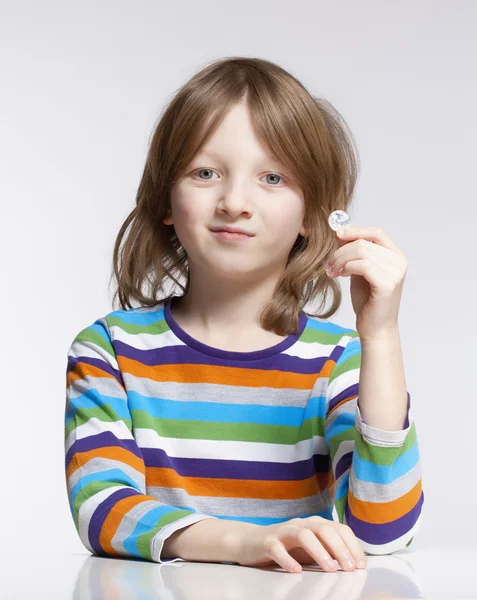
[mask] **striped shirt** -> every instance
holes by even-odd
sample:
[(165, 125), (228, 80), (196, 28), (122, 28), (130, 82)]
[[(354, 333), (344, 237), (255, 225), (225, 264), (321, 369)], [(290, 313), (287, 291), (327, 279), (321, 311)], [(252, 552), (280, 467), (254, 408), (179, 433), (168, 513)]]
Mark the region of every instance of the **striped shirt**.
[(248, 352), (225, 351), (199, 342), (182, 329), (172, 316), (169, 300), (153, 306), (113, 311), (80, 331), (67, 352), (65, 424), (65, 473), (70, 510), (81, 542), (94, 555), (138, 558), (163, 563), (182, 559), (160, 559), (164, 542), (174, 531), (206, 518), (223, 519), (266, 525), (316, 515), (350, 525), (366, 554), (389, 554), (409, 546), (419, 526), (423, 501), (420, 458), (409, 393), (407, 419), (403, 430), (387, 431), (369, 426), (361, 417), (358, 403), (361, 350), (358, 332), (301, 312), (298, 331), (271, 348)]

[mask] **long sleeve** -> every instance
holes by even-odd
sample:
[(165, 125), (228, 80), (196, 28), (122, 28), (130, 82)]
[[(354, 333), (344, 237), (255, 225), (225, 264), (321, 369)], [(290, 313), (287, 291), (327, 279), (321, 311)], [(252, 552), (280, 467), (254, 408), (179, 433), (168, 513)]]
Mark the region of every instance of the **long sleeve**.
[(421, 467), (416, 429), (412, 415), (409, 392), (406, 428), (398, 431), (386, 431), (369, 426), (362, 418), (359, 408), (359, 376), (361, 361), (361, 345), (357, 331), (351, 330), (339, 341), (330, 358), (335, 363), (329, 377), (326, 398), (325, 439), (329, 447), (334, 479), (333, 484), (335, 507), (339, 522), (346, 524), (352, 529), (367, 554), (390, 554), (410, 545), (419, 527), (424, 496), (422, 489)]
[(78, 334), (68, 351), (66, 381), (65, 432), (65, 464), (67, 491), (72, 516), (82, 544), (94, 554), (140, 558), (160, 563), (178, 561), (183, 559), (160, 560), (164, 540), (176, 530), (211, 516), (165, 504), (146, 493), (146, 468), (141, 452), (134, 437), (127, 395), (115, 353), (106, 319), (102, 317)]

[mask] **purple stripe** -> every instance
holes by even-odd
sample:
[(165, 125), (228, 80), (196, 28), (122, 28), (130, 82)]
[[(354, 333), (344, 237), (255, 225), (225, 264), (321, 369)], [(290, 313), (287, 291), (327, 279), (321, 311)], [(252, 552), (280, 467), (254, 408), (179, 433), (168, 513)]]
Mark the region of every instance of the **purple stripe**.
[(327, 472), (330, 468), (329, 455), (321, 455), (317, 454), (308, 459), (291, 463), (282, 463), (251, 461), (204, 459), (170, 457), (161, 449), (141, 448), (147, 468), (157, 467), (174, 469), (180, 476), (189, 477), (236, 479), (267, 481), (286, 481), (307, 479), (322, 471)]
[(65, 467), (66, 469), (73, 455), (79, 452), (86, 452), (92, 450), (108, 447), (118, 446), (123, 447), (141, 459), (143, 458), (141, 451), (138, 447), (136, 441), (132, 439), (119, 439), (111, 431), (105, 431), (99, 434), (89, 436), (86, 438), (76, 440), (72, 445), (66, 454), (65, 459)]
[[(170, 364), (191, 365), (224, 365), (223, 359), (205, 354), (201, 354), (187, 346), (168, 346), (160, 348), (147, 350), (139, 350), (118, 340), (115, 343), (117, 355), (128, 358), (148, 366), (153, 366)], [(304, 359), (284, 354), (280, 354), (264, 358), (257, 362), (257, 369), (264, 370), (290, 372), (301, 374), (319, 374), (328, 358), (324, 357), (310, 358)], [(227, 366), (243, 368), (243, 360), (227, 359)]]
[(358, 538), (370, 544), (379, 545), (391, 542), (402, 536), (412, 528), (418, 519), (424, 500), (424, 491), (421, 495), (416, 505), (406, 514), (400, 518), (385, 524), (371, 524), (361, 520), (351, 515), (348, 503), (345, 506), (346, 521)]
[(348, 469), (349, 469), (352, 463), (353, 450), (342, 455), (337, 464), (336, 467), (335, 479), (338, 480), (341, 475)]
[(330, 355), (327, 359), (327, 360), (331, 360), (336, 363), (337, 363), (343, 352), (346, 346), (337, 344), (333, 349)]
[(329, 402), (328, 412), (330, 412), (335, 405), (344, 400), (359, 393), (359, 383), (355, 383), (348, 387), (332, 398)]
[(68, 360), (67, 369), (67, 373), (75, 368), (78, 362), (80, 362), (94, 366), (110, 374), (124, 387), (124, 384), (120, 370), (114, 368), (106, 362), (100, 359), (90, 357), (82, 356), (77, 358), (69, 355)]
[(227, 351), (209, 346), (197, 340), (188, 334), (175, 320), (170, 308), (180, 300), (181, 296), (177, 296), (164, 302), (164, 320), (174, 334), (189, 347), (198, 352), (216, 358), (233, 362), (237, 361), (239, 362), (255, 360), (262, 360), (266, 358), (272, 358), (283, 352), (294, 344), (302, 335), (306, 327), (308, 320), (308, 316), (301, 310), (298, 321), (297, 332), (289, 335), (279, 343), (274, 346), (257, 351), (247, 352), (243, 352)]
[[(131, 488), (121, 489), (114, 492), (107, 498), (97, 506), (92, 515), (88, 529), (88, 538), (91, 546), (96, 554), (104, 554), (104, 550), (100, 544), (99, 539), (104, 522), (114, 505), (124, 498), (143, 495)], [(107, 540), (111, 540), (110, 535)]]

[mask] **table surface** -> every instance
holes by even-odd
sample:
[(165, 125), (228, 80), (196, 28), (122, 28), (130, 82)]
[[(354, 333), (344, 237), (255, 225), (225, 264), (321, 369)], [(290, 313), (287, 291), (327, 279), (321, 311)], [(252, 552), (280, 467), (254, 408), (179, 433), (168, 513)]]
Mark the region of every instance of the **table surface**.
[(300, 574), (287, 573), (278, 567), (254, 568), (228, 564), (185, 562), (162, 564), (139, 560), (120, 558), (104, 558), (85, 553), (49, 553), (1, 555), (0, 560), (0, 598), (4, 600), (30, 598), (89, 600), (121, 600), (125, 599), (198, 600), (203, 598), (209, 600), (326, 600), (388, 600), (416, 598), (456, 600), (465, 599), (477, 599), (477, 550), (456, 548), (405, 551), (385, 556), (367, 556), (368, 566), (365, 570), (324, 572), (316, 565), (304, 566)]

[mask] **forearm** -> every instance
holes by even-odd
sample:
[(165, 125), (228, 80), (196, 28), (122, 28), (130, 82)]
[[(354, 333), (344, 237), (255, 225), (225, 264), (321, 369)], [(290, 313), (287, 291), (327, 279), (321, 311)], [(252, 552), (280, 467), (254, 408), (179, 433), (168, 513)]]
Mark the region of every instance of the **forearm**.
[(220, 519), (205, 519), (175, 532), (165, 540), (161, 554), (161, 558), (165, 559), (178, 557), (188, 561), (211, 562), (239, 562), (240, 537), (260, 526), (253, 524)]
[(397, 329), (387, 335), (375, 340), (361, 340), (361, 362), (359, 384), (359, 407), (362, 418), (369, 425), (383, 430), (392, 431), (403, 430), (407, 414), (407, 390), (399, 332)]

